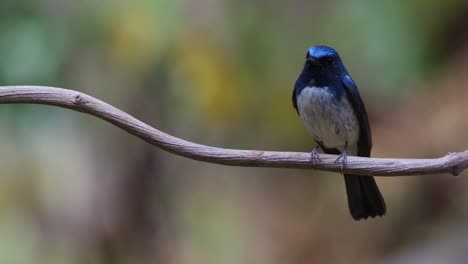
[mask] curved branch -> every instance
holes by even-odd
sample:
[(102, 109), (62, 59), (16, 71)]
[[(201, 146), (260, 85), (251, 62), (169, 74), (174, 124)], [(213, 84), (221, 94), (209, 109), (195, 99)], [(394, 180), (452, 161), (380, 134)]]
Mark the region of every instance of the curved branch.
[[(148, 125), (126, 113), (106, 103), (88, 95), (76, 91), (58, 88), (39, 86), (0, 86), (0, 104), (41, 104), (57, 106), (89, 114), (109, 122), (135, 136), (155, 146), (174, 154), (201, 161), (233, 166), (292, 168), (313, 169), (336, 172), (341, 172), (341, 164), (335, 164), (336, 155), (320, 154), (321, 160), (314, 165), (310, 162), (310, 153), (227, 149), (207, 146), (186, 141), (164, 133)], [(342, 172), (353, 174), (380, 176), (395, 176), (446, 173), (457, 175), (468, 167), (468, 151), (456, 153), (450, 153), (444, 157), (433, 159), (400, 159), (380, 158), (348, 157), (347, 167)]]

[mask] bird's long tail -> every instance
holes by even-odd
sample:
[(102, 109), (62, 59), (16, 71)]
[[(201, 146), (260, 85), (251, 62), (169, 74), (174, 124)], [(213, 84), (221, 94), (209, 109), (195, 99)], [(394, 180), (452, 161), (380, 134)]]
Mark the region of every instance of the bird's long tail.
[(370, 176), (364, 176), (344, 174), (346, 189), (348, 199), (348, 203), (350, 212), (352, 216), (355, 220), (366, 219), (369, 217), (383, 216), (386, 212), (386, 205), (384, 200), (374, 179), (374, 177)]

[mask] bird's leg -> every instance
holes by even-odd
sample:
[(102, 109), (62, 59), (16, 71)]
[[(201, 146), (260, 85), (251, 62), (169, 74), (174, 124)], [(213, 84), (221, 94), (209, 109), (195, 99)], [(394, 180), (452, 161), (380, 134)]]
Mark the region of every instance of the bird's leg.
[(343, 174), (343, 170), (347, 167), (347, 146), (348, 142), (346, 140), (344, 148), (342, 152), (335, 161), (335, 163), (339, 163), (341, 159), (342, 166), (341, 167), (341, 169)]
[(319, 145), (318, 145), (311, 151), (310, 155), (311, 159), (313, 165), (316, 165), (318, 160), (319, 163), (320, 161), (321, 163), (321, 160), (319, 156), (319, 152), (318, 151)]

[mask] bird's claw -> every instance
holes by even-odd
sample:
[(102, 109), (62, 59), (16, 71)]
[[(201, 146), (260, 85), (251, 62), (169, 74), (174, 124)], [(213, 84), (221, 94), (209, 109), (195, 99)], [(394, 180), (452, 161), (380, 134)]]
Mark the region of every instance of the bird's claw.
[(344, 170), (347, 166), (347, 155), (346, 151), (343, 151), (338, 157), (335, 161), (335, 164), (339, 163), (341, 160), (341, 172), (342, 174)]
[(319, 162), (321, 162), (321, 160), (319, 156), (318, 147), (316, 147), (311, 151), (310, 155), (312, 164), (315, 165), (317, 164), (317, 160)]

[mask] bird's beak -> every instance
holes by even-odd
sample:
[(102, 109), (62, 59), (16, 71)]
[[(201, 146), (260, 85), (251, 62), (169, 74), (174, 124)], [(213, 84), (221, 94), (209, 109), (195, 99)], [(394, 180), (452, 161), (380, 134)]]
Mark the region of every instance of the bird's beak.
[(306, 60), (307, 62), (313, 65), (319, 65), (319, 62), (317, 58), (313, 57), (308, 57)]

